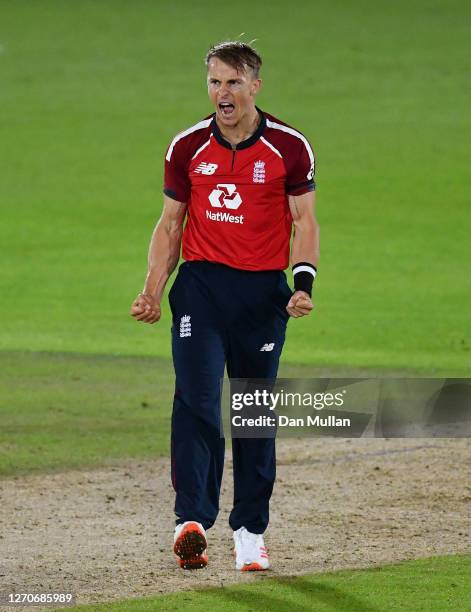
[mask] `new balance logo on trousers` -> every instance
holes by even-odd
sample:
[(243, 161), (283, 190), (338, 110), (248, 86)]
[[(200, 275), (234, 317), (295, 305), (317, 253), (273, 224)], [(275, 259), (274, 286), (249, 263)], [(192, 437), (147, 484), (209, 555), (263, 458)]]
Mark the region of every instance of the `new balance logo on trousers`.
[(268, 352), (272, 351), (275, 345), (275, 343), (265, 343), (260, 349), (260, 351), (264, 351)]

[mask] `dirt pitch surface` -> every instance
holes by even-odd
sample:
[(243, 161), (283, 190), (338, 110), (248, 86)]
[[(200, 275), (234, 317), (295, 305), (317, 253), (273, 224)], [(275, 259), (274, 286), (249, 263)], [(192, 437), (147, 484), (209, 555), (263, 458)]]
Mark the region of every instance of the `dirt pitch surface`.
[(241, 574), (234, 569), (232, 553), (232, 535), (227, 523), (232, 491), (230, 461), (228, 456), (219, 520), (209, 534), (209, 565), (205, 570), (187, 571), (179, 569), (171, 551), (173, 531), (173, 491), (170, 484), (168, 460), (132, 462), (103, 469), (22, 477), (0, 481), (0, 592), (73, 592), (78, 603), (110, 601), (194, 588), (251, 582), (281, 575), (365, 567), (427, 556), (471, 552), (471, 524), (470, 441), (466, 439), (354, 439), (285, 440), (278, 441), (278, 478), (271, 504), (271, 522), (266, 538), (273, 569), (262, 574)]

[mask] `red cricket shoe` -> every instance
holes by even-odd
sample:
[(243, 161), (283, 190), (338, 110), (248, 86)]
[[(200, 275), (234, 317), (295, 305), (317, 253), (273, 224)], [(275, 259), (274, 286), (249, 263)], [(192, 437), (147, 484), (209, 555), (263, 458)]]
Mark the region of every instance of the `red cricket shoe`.
[(207, 544), (204, 527), (199, 523), (192, 521), (187, 521), (182, 524), (178, 525), (175, 530), (174, 543), (174, 553), (177, 555), (179, 564), (182, 569), (199, 569), (205, 567), (208, 562), (208, 556), (206, 550)]

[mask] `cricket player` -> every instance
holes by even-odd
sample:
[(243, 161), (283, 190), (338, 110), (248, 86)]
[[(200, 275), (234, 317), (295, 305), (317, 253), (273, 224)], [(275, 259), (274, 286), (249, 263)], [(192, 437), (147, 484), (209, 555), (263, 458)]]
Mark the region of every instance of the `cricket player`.
[[(164, 209), (151, 238), (146, 283), (130, 309), (135, 320), (153, 324), (161, 317), (161, 299), (166, 283), (179, 261), (181, 245), (183, 261), (168, 295), (173, 318), (172, 349), (176, 378), (171, 431), (171, 477), (176, 496), (174, 550), (181, 568), (194, 569), (208, 565), (206, 533), (217, 518), (224, 457), (224, 440), (220, 435), (220, 384), (226, 366), (229, 378), (276, 379), (288, 319), (306, 316), (312, 311), (311, 290), (317, 272), (319, 231), (314, 212), (314, 154), (304, 134), (257, 107), (255, 101), (262, 82), (259, 75), (262, 59), (252, 47), (242, 42), (223, 42), (212, 47), (206, 56), (208, 94), (215, 112), (178, 134), (169, 145), (165, 158)], [(233, 439), (234, 500), (229, 522), (233, 531), (236, 569), (244, 571), (268, 569), (270, 560), (262, 538), (269, 521), (269, 502), (275, 482), (275, 439)], [(294, 277), (294, 293), (288, 285), (284, 271), (291, 263)]]

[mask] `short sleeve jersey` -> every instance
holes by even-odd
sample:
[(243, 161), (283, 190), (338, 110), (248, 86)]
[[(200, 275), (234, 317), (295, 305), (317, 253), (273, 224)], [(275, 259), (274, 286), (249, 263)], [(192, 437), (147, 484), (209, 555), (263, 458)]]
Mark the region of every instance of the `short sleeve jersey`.
[(281, 270), (288, 267), (292, 219), (288, 203), (288, 195), (301, 195), (314, 190), (315, 158), (309, 142), (301, 133), (274, 117), (258, 109), (261, 119), (257, 131), (249, 138), (234, 147), (223, 138), (213, 114), (175, 137), (167, 150), (165, 162), (164, 192), (171, 198), (188, 205), (187, 218), (182, 241), (182, 256), (186, 261), (203, 260), (220, 263), (243, 270)]

